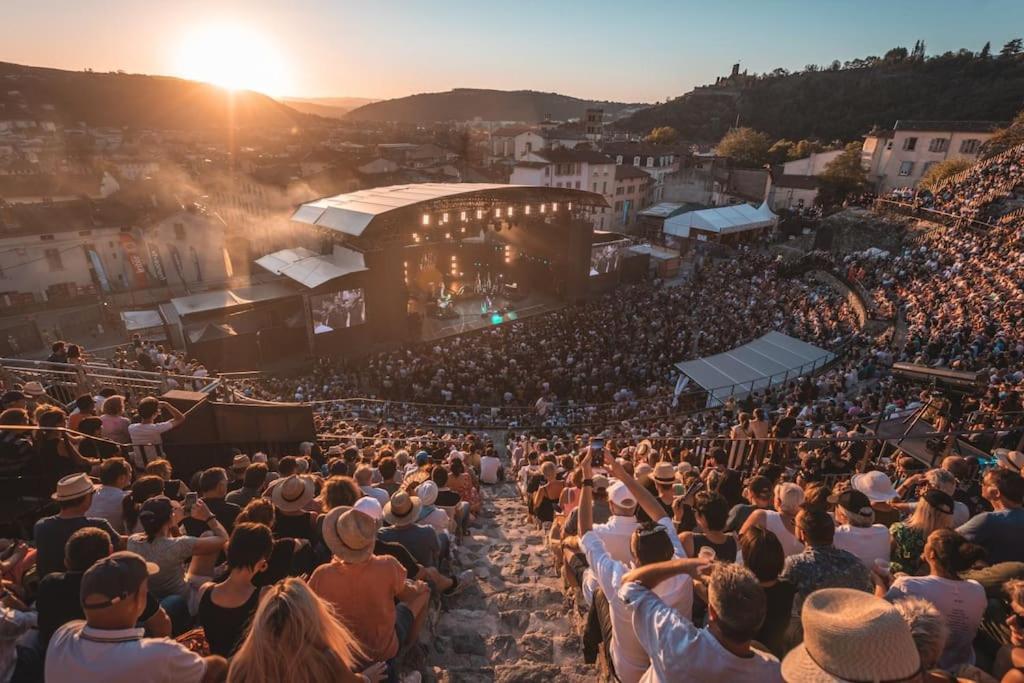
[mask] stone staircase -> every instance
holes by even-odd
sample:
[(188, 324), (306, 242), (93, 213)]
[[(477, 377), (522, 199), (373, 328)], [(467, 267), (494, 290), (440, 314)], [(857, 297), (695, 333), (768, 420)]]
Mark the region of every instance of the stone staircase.
[(470, 535), (455, 550), (456, 563), (461, 569), (470, 568), (477, 574), (478, 582), (447, 602), (437, 622), (433, 642), (428, 645), (427, 663), (437, 681), (452, 683), (494, 681), (503, 683), (524, 682), (590, 682), (598, 679), (596, 668), (583, 664), (578, 632), (579, 616), (559, 577), (555, 574), (542, 532), (528, 520), (526, 508), (511, 482), (484, 488), (484, 512)]

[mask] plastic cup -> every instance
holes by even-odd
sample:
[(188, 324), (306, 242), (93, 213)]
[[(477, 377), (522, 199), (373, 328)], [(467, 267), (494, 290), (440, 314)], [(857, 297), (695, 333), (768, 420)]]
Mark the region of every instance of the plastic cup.
[(713, 562), (716, 558), (716, 552), (714, 548), (708, 546), (704, 546), (699, 550), (698, 554), (698, 558), (707, 562)]

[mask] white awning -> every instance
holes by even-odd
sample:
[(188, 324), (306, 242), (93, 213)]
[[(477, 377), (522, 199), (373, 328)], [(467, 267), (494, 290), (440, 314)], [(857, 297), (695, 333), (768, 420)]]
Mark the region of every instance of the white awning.
[(119, 314), (127, 331), (132, 332), (145, 329), (162, 327), (164, 322), (158, 310), (140, 310), (138, 311), (123, 311)]
[(688, 212), (666, 219), (663, 225), (663, 231), (667, 234), (686, 238), (690, 236), (691, 229), (696, 229), (721, 235), (730, 234), (773, 226), (778, 219), (765, 202), (756, 208), (748, 204), (740, 204)]
[(833, 353), (776, 331), (772, 331), (755, 340), (723, 353), (707, 357), (679, 363), (675, 366), (679, 371), (709, 393), (708, 406), (720, 405), (723, 400), (731, 395), (742, 397), (753, 391), (780, 384), (815, 371), (835, 358)]
[(363, 254), (336, 244), (332, 255), (320, 255), (302, 247), (282, 250), (257, 259), (256, 263), (272, 273), (282, 275), (311, 289), (343, 276), (366, 270)]
[(298, 293), (284, 281), (265, 284), (206, 292), (184, 297), (172, 298), (171, 303), (178, 315), (182, 317), (193, 314), (209, 312), (217, 310), (225, 310), (241, 306), (294, 296)]

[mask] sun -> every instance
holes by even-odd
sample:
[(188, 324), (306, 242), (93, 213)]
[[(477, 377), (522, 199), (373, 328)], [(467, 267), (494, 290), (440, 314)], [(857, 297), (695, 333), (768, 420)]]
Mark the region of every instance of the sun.
[(283, 60), (273, 44), (266, 36), (245, 26), (230, 24), (203, 26), (185, 36), (178, 51), (176, 72), (182, 77), (206, 82), (233, 90), (253, 90), (272, 95), (279, 95), (288, 91)]

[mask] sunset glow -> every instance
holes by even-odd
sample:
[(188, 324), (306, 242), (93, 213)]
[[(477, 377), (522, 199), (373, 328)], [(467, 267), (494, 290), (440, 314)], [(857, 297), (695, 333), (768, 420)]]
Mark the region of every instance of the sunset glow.
[(185, 78), (203, 81), (234, 90), (253, 90), (272, 95), (279, 95), (287, 90), (286, 72), (281, 56), (272, 42), (265, 36), (244, 26), (224, 24), (207, 26), (186, 35), (183, 39), (177, 55), (177, 74)]

